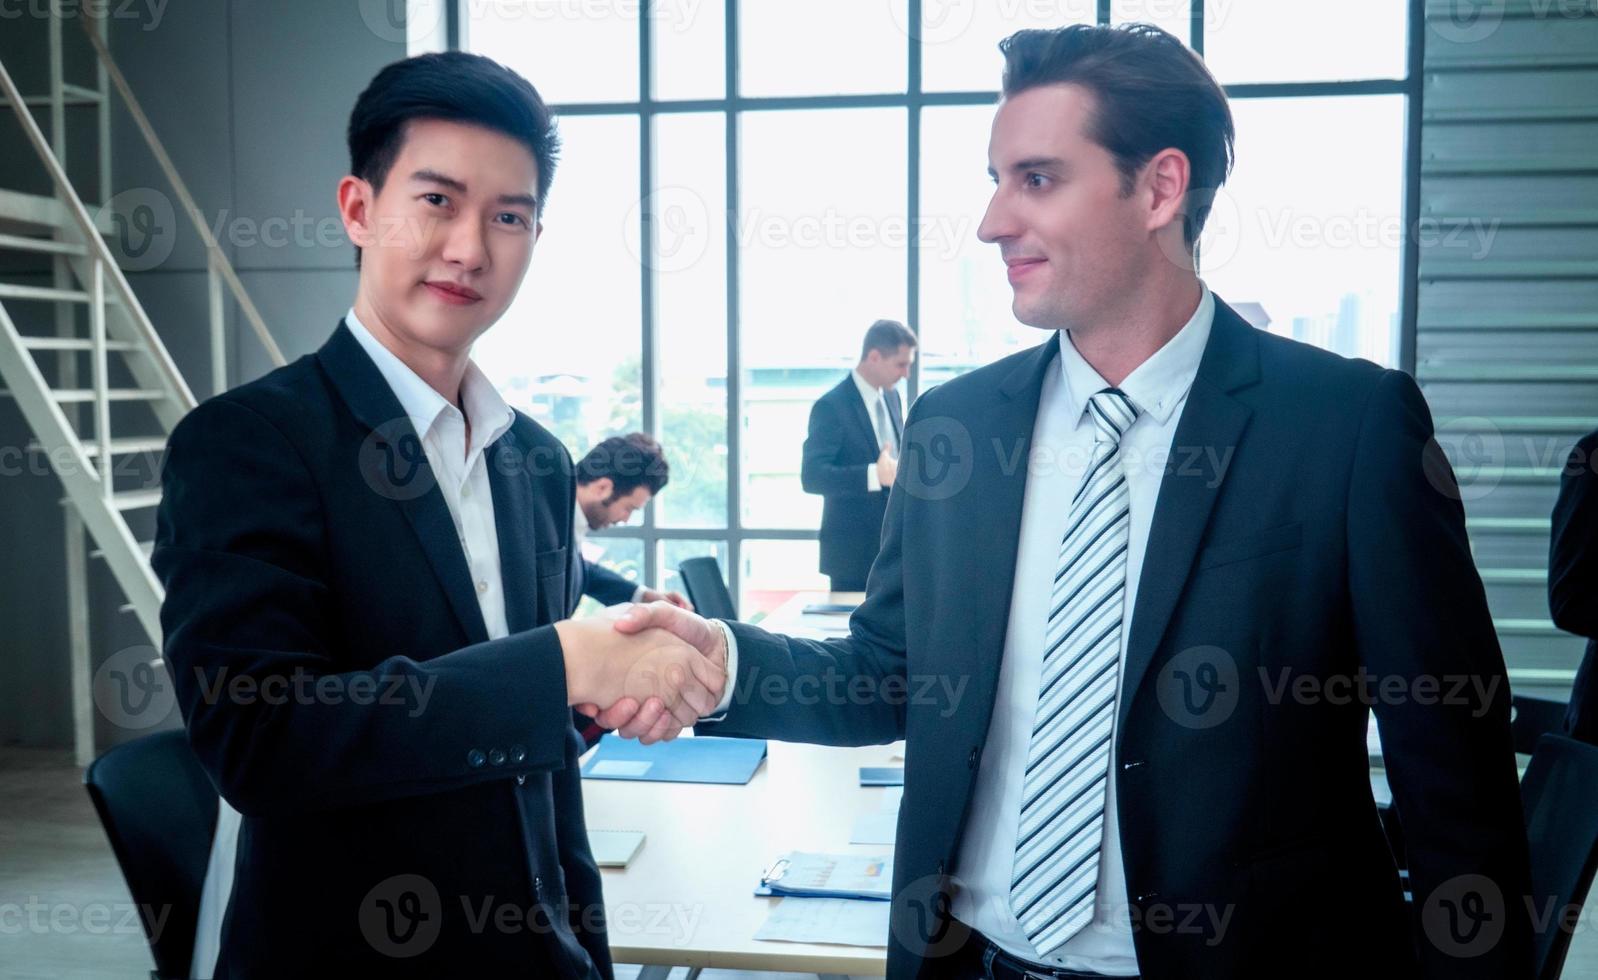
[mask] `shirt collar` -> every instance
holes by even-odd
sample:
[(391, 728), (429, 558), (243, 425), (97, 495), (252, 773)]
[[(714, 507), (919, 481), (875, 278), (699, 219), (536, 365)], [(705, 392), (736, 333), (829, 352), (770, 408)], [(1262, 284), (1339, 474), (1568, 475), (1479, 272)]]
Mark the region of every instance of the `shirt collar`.
[[(346, 325), (378, 368), (420, 436), (425, 438), (443, 412), (460, 414), (458, 409), (428, 384), (398, 357), (375, 338), (359, 319), (353, 308), (345, 316)], [(468, 417), (473, 420), (473, 442), (476, 448), (490, 445), (509, 429), (514, 420), (514, 412), (474, 362), (469, 361), (462, 379), (461, 393)]]
[(857, 368), (851, 368), (851, 375), (858, 390), (867, 404), (874, 404), (878, 399), (883, 397), (883, 392), (875, 386), (869, 383), (861, 374)]
[[(1141, 412), (1152, 416), (1163, 426), (1193, 384), (1213, 324), (1215, 301), (1207, 286), (1201, 282), (1201, 298), (1192, 316), (1176, 335), (1128, 375), (1119, 386)], [(1080, 420), (1092, 395), (1110, 386), (1076, 349), (1067, 332), (1061, 341), (1059, 361), (1064, 383), (1065, 406), (1072, 420)]]

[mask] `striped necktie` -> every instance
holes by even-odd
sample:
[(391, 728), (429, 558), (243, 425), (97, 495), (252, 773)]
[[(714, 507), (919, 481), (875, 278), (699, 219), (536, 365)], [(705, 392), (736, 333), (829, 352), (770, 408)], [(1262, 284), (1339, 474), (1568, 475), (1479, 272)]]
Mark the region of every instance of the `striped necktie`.
[(1095, 444), (1086, 474), (1071, 502), (1050, 601), (1042, 674), (1027, 758), (1011, 892), (1012, 909), (1040, 956), (1057, 949), (1093, 919), (1116, 702), (1130, 523), (1129, 492), (1119, 453), (1121, 436), (1137, 417), (1138, 409), (1124, 393), (1112, 386), (1090, 397), (1086, 411), (1095, 426)]

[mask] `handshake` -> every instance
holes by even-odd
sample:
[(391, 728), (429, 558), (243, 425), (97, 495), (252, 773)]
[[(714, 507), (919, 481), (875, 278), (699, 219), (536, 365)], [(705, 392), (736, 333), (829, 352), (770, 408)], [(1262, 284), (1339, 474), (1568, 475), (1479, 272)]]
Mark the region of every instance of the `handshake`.
[(554, 625), (563, 650), (569, 704), (607, 728), (646, 744), (671, 739), (714, 710), (723, 697), (728, 681), (726, 638), (721, 627), (665, 600), (645, 604), (621, 605), (591, 619), (562, 621)]

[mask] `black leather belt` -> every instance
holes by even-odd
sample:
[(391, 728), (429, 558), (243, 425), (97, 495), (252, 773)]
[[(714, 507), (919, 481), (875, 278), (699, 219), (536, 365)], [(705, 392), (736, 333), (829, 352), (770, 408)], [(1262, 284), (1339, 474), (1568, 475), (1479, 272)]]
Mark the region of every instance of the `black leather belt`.
[(1137, 980), (1137, 977), (1109, 977), (1103, 974), (1075, 971), (1038, 964), (1015, 957), (993, 943), (976, 930), (971, 930), (970, 937), (960, 950), (952, 955), (946, 965), (938, 968), (935, 960), (928, 963), (935, 975), (974, 980), (1071, 980), (1075, 978), (1105, 978), (1109, 980)]

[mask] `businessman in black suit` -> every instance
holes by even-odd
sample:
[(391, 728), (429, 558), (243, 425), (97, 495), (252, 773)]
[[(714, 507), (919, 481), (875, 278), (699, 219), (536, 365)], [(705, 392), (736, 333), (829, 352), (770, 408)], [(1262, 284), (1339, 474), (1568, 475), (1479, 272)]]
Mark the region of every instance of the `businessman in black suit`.
[[(580, 548), (589, 532), (624, 523), (662, 492), (670, 478), (670, 468), (660, 444), (645, 432), (635, 432), (603, 439), (576, 463), (576, 491), (575, 538)], [(630, 580), (596, 562), (585, 559), (581, 562), (583, 577), (580, 592), (607, 606), (630, 602), (666, 601), (691, 611), (693, 605), (680, 592), (656, 590)]]
[(507, 309), (528, 267), (558, 143), (549, 112), (525, 79), (480, 56), (452, 53), (403, 60), (381, 71), (358, 101), (348, 127), (352, 166), (337, 192), (360, 270), (354, 306), (318, 352), (200, 405), (170, 437), (153, 564), (164, 585), (165, 653), (193, 748), (224, 799), (242, 813), (216, 976), (611, 976), (600, 877), (587, 844), (571, 706), (665, 702), (689, 724), (720, 697), (720, 677), (697, 651), (660, 630), (639, 646), (618, 646), (608, 623), (563, 621), (575, 598), (572, 461), (549, 432), (509, 408), (469, 358), (472, 342)]
[(858, 365), (813, 405), (802, 451), (801, 483), (805, 492), (824, 496), (820, 541), (820, 571), (830, 577), (832, 591), (860, 591), (865, 588), (866, 576), (877, 551), (888, 495), (895, 478), (903, 425), (902, 404), (895, 386), (908, 375), (917, 343), (914, 333), (895, 320), (877, 320), (866, 332)]
[(1568, 457), (1561, 479), (1561, 490), (1552, 515), (1552, 531), (1549, 570), (1549, 597), (1553, 621), (1560, 629), (1588, 638), (1587, 650), (1577, 672), (1567, 712), (1567, 735), (1591, 743), (1598, 743), (1598, 430), (1579, 440)]
[[(659, 603), (636, 608), (617, 628), (669, 627), (733, 670), (724, 719), (699, 730), (842, 745), (907, 741), (887, 970), (890, 978), (1110, 976), (1157, 978), (1530, 978), (1527, 854), (1510, 735), (1504, 665), (1470, 555), (1458, 493), (1419, 390), (1409, 376), (1256, 331), (1202, 284), (1192, 254), (1204, 217), (1200, 189), (1218, 187), (1231, 166), (1232, 123), (1224, 94), (1198, 58), (1162, 30), (1138, 25), (1021, 32), (1003, 43), (1007, 69), (987, 155), (996, 186), (978, 236), (1001, 247), (1019, 320), (1053, 332), (1045, 343), (938, 386), (916, 402), (867, 595), (845, 639), (814, 642), (701, 619)], [(1404, 821), (1415, 910), (1409, 910), (1372, 801), (1364, 736), (1369, 705), (1378, 718), (1396, 805)], [(630, 718), (601, 714), (627, 732), (670, 728), (647, 708)]]

